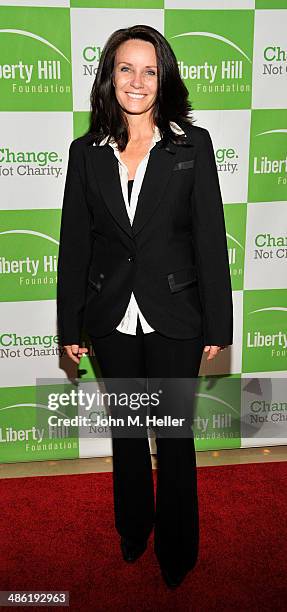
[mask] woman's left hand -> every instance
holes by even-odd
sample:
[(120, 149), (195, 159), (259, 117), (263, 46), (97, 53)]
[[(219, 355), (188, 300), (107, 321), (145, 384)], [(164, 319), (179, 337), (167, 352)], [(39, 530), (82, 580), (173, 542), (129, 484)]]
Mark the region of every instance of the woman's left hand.
[(212, 359), (221, 351), (225, 348), (225, 345), (221, 345), (219, 346), (215, 345), (211, 345), (211, 346), (206, 345), (204, 348), (204, 352), (206, 353), (209, 352), (209, 354), (207, 358), (207, 360), (211, 360)]

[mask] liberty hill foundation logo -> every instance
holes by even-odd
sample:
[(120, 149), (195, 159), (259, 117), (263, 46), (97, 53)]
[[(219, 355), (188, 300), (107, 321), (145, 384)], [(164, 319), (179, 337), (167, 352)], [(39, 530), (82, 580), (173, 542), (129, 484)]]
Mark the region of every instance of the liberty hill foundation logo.
[(2, 300), (7, 301), (54, 299), (56, 295), (57, 273), (57, 259), (59, 242), (60, 210), (55, 209), (49, 210), (42, 210), (12, 211), (0, 211), (0, 274), (2, 291), (1, 292)]
[(70, 22), (69, 9), (61, 8), (30, 8), (29, 12), (25, 7), (0, 7), (0, 77), (1, 89), (0, 110), (4, 111), (19, 110), (72, 110), (71, 56), (70, 41)]
[[(2, 388), (0, 407), (0, 462), (19, 461), (28, 461), (40, 459), (74, 458), (79, 456), (79, 447), (78, 428), (49, 427), (48, 418), (51, 414), (46, 399), (49, 393), (55, 391), (55, 387), (59, 390), (68, 386), (56, 384), (56, 385), (31, 386), (8, 388)], [(69, 407), (69, 413), (72, 417), (77, 414), (77, 408)]]
[(258, 202), (286, 200), (287, 184), (287, 111), (285, 110), (272, 110), (272, 114), (269, 110), (253, 110), (251, 120), (250, 152), (249, 169), (249, 191), (248, 198), (250, 202)]
[(223, 109), (236, 109), (249, 107), (251, 102), (252, 57), (253, 49), (253, 11), (219, 10), (204, 11), (196, 10), (165, 10), (166, 35), (177, 56), (180, 73), (190, 92), (190, 98), (197, 108), (206, 109), (218, 108)]
[(194, 420), (194, 432), (197, 449), (222, 448), (232, 447), (237, 449), (240, 445), (241, 385), (241, 379), (236, 374), (225, 377), (209, 376), (201, 377), (196, 395), (197, 399), (196, 406), (196, 412)]
[(243, 372), (250, 372), (277, 371), (286, 370), (287, 344), (287, 290), (283, 289), (279, 290), (264, 290), (244, 291), (244, 310), (243, 333)]

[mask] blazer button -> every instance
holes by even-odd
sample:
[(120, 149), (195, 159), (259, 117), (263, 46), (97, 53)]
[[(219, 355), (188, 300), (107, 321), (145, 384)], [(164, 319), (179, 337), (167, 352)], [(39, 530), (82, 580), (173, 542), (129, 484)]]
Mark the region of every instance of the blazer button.
[(129, 262), (133, 262), (134, 260), (134, 259), (131, 255), (128, 259)]
[(104, 274), (102, 272), (101, 274), (100, 272), (99, 277), (103, 279), (104, 278)]

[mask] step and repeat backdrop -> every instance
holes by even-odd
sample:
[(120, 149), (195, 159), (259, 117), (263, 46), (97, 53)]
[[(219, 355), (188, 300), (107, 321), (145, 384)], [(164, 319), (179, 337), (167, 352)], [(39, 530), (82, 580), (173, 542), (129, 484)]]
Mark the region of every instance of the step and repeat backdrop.
[[(166, 36), (176, 54), (182, 79), (189, 90), (196, 124), (209, 130), (214, 146), (224, 206), (234, 304), (234, 344), (209, 363), (203, 356), (200, 373), (194, 431), (197, 450), (287, 443), (286, 359), (287, 355), (287, 112), (286, 108), (287, 90), (287, 0), (59, 0), (11, 1), (0, 3), (0, 278), (1, 282), (0, 331), (0, 461), (7, 462), (111, 455), (111, 442), (92, 419), (88, 437), (83, 434), (79, 417), (86, 412), (80, 404), (68, 407), (75, 417), (73, 425), (51, 425), (49, 399), (69, 387), (77, 389), (97, 383), (92, 357), (82, 359), (79, 369), (68, 359), (58, 341), (56, 318), (57, 259), (61, 211), (69, 146), (72, 140), (86, 132), (89, 124), (89, 97), (102, 49), (110, 33), (119, 28), (141, 23), (152, 25)], [(58, 412), (64, 416), (68, 410), (62, 407)]]

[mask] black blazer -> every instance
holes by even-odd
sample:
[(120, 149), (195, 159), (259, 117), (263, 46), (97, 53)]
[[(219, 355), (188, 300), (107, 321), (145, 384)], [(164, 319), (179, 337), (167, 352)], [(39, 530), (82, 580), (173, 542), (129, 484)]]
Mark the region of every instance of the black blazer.
[(122, 193), (118, 169), (118, 162), (110, 145), (94, 146), (90, 133), (71, 142), (64, 195), (61, 223), (58, 265), (57, 311), (60, 344), (80, 344), (81, 332), (85, 329), (91, 336), (98, 337), (108, 334), (118, 326), (126, 310), (132, 290), (145, 319), (157, 331), (174, 339), (192, 338), (202, 334), (206, 345), (232, 345), (233, 323), (233, 307), (223, 207), (212, 141), (207, 130), (184, 121), (177, 121), (187, 134), (184, 145), (173, 144), (170, 140), (163, 148), (163, 140), (158, 141), (151, 150), (132, 226), (128, 218)]

